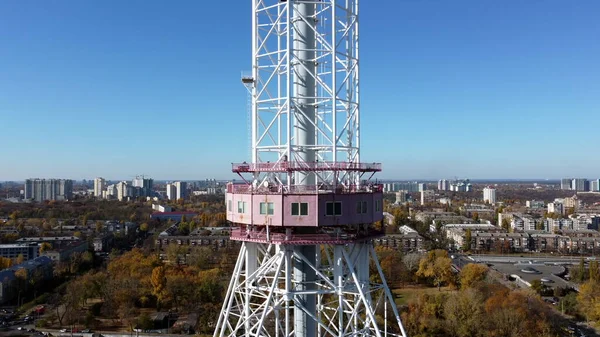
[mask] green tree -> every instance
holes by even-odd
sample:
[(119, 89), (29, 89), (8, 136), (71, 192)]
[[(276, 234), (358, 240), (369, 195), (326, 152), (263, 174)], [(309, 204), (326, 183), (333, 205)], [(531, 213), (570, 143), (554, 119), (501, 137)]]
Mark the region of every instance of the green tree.
[(536, 279), (531, 282), (531, 289), (535, 291), (538, 295), (542, 295), (545, 290), (546, 287), (545, 286), (539, 279)]
[(143, 312), (137, 319), (137, 328), (144, 330), (148, 330), (153, 328), (153, 322), (150, 316), (145, 312)]
[(558, 304), (558, 308), (562, 313), (573, 316), (577, 316), (581, 315), (579, 308), (579, 304), (577, 298), (577, 292), (570, 292), (562, 298)]

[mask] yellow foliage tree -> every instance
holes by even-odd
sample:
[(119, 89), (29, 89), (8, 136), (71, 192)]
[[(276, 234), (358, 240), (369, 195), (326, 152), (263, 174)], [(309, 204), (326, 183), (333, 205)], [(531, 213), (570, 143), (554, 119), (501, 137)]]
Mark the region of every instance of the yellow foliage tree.
[(15, 262), (15, 264), (20, 265), (18, 264), (22, 264), (25, 260), (25, 259), (23, 255), (24, 254), (19, 254), (16, 259)]
[(153, 287), (152, 293), (157, 299), (157, 307), (159, 307), (161, 302), (165, 297), (166, 293), (166, 284), (167, 278), (166, 280), (165, 270), (164, 266), (159, 266), (152, 269), (151, 283)]
[(12, 265), (12, 261), (10, 258), (0, 257), (0, 270), (6, 269), (11, 267)]
[(441, 285), (444, 283), (454, 284), (454, 280), (452, 270), (452, 262), (448, 255), (447, 251), (441, 249), (437, 249), (428, 252), (428, 254), (420, 261), (419, 268), (416, 274), (418, 276), (430, 278), (432, 279), (434, 284), (441, 290)]
[(577, 296), (577, 300), (580, 306), (581, 313), (585, 316), (588, 321), (591, 321), (596, 323), (600, 322), (600, 283), (594, 280), (590, 280), (583, 284), (580, 288), (579, 294)]
[(488, 269), (487, 265), (470, 263), (465, 265), (461, 271), (460, 276), (460, 283), (462, 288), (469, 288), (479, 282), (483, 281), (487, 275)]
[(52, 245), (51, 244), (47, 242), (43, 242), (40, 246), (39, 250), (40, 254), (50, 250), (52, 249)]

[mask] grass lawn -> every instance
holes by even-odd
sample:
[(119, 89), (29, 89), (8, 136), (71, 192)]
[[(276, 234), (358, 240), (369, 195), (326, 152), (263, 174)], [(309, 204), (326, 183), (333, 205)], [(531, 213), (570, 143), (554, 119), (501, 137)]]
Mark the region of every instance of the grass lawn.
[[(395, 298), (395, 303), (398, 305), (405, 305), (412, 301), (416, 301), (420, 294), (436, 294), (441, 292), (435, 287), (405, 287), (401, 288), (393, 289), (392, 292)], [(447, 292), (452, 292), (457, 291), (449, 287), (442, 287), (441, 290), (442, 293)]]

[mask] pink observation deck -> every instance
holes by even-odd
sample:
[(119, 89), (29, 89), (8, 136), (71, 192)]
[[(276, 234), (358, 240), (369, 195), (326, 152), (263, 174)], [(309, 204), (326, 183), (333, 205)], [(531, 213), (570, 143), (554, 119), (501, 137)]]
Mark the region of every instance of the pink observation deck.
[[(272, 230), (287, 228), (305, 228), (359, 226), (365, 228), (376, 222), (383, 220), (383, 185), (368, 182), (362, 185), (341, 185), (333, 186), (329, 184), (306, 185), (264, 184), (256, 186), (246, 183), (228, 184), (226, 193), (227, 219), (237, 226), (243, 227), (248, 226), (268, 227)], [(351, 170), (367, 173), (381, 171), (381, 164), (345, 163), (333, 163), (327, 162), (294, 164), (283, 162), (276, 163), (234, 164), (232, 171), (237, 173), (248, 172), (283, 172), (312, 170), (317, 171), (347, 171)], [(232, 233), (232, 239), (247, 240), (246, 235), (236, 236)], [(355, 240), (359, 238), (347, 236), (342, 241)], [(322, 237), (329, 243), (330, 236)], [(291, 240), (288, 234), (287, 241)]]

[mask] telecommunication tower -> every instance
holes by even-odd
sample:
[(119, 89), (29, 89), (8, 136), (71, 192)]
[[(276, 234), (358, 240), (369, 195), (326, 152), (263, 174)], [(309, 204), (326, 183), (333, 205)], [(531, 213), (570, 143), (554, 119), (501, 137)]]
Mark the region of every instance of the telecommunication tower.
[(371, 177), (382, 169), (380, 164), (360, 162), (359, 65), (359, 0), (252, 0), (252, 73), (242, 76), (242, 81), (251, 93), (251, 127), (252, 161), (232, 165), (232, 171), (240, 175), (244, 183), (228, 184), (226, 193), (227, 217), (235, 226), (230, 237), (242, 243), (217, 325), (213, 336), (295, 336), (302, 337), (325, 336), (406, 336), (397, 309), (374, 250), (372, 240), (381, 234), (372, 224), (383, 220), (383, 186), (370, 182)]

